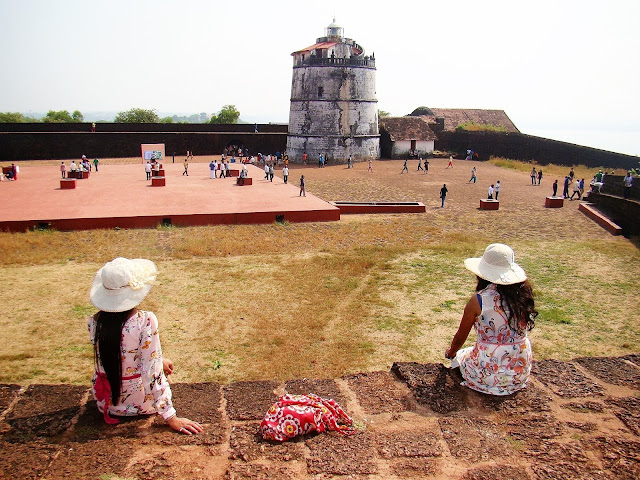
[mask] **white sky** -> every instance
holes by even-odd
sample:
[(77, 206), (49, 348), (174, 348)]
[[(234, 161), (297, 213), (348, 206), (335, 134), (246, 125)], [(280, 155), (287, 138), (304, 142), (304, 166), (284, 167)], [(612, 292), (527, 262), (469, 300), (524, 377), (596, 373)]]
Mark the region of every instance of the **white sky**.
[(378, 108), (403, 116), (418, 106), (503, 109), (522, 132), (635, 155), (640, 155), (640, 47), (640, 0), (434, 1), (409, 0), (354, 2), (311, 2), (280, 0), (221, 2), (213, 0), (106, 0), (0, 0), (0, 111), (43, 112), (49, 110), (120, 111), (135, 107), (152, 108), (164, 114), (216, 113), (224, 104), (235, 104), (245, 121), (284, 123), (288, 121), (293, 52), (314, 43), (335, 15), (344, 32), (376, 57)]

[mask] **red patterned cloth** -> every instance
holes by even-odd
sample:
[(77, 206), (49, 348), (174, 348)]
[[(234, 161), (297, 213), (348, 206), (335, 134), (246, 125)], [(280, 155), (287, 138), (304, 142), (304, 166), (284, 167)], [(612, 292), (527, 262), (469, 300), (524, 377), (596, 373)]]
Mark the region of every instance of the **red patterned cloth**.
[(333, 399), (324, 399), (313, 394), (303, 395), (294, 395), (288, 394), (283, 396), (274, 404), (269, 409), (260, 425), (260, 432), (265, 440), (284, 441), (311, 432), (336, 431), (344, 435), (350, 435), (355, 433), (355, 429), (352, 427), (353, 421)]

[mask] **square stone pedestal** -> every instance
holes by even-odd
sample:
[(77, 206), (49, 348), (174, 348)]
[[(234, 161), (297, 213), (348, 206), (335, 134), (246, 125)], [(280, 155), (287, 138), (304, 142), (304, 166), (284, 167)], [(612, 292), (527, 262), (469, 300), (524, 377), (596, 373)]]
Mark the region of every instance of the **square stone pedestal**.
[(152, 186), (165, 186), (165, 178), (163, 175), (162, 177), (156, 176), (157, 177), (152, 177)]
[(545, 198), (545, 207), (548, 208), (563, 208), (564, 198), (560, 197), (549, 196)]
[(60, 182), (60, 188), (63, 189), (75, 189), (76, 187), (76, 179), (61, 179)]
[(237, 169), (230, 169), (229, 172), (229, 176), (232, 177), (239, 177), (239, 172), (241, 172)]
[[(248, 177), (243, 178), (245, 179), (238, 178), (237, 181), (237, 185), (241, 186), (245, 185), (252, 185), (252, 178)], [(244, 180), (244, 181), (242, 184), (241, 181)]]
[(481, 199), (480, 202), (480, 209), (483, 210), (498, 210), (499, 208), (499, 202), (498, 200), (488, 199)]

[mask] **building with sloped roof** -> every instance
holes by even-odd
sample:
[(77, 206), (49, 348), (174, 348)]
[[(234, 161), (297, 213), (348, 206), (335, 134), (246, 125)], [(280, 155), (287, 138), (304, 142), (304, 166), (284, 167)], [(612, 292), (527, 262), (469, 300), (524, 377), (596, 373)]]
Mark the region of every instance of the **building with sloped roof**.
[(425, 156), (432, 153), (434, 149), (434, 143), (437, 138), (424, 117), (420, 116), (407, 116), (403, 117), (381, 117), (379, 120), (381, 154), (383, 158), (406, 158), (410, 156)]
[(351, 39), (344, 37), (343, 30), (335, 21), (326, 28), (326, 35), (317, 39), (313, 45), (292, 53), (293, 59), (293, 69), (287, 149), (289, 159), (294, 162), (300, 162), (305, 151), (310, 160), (315, 161), (320, 154), (325, 155), (331, 163), (344, 163), (350, 155), (353, 160), (379, 159), (380, 151), (375, 77), (376, 71), (374, 55), (365, 55), (364, 48)]
[(508, 133), (519, 133), (519, 130), (503, 110), (471, 109), (462, 109), (418, 107), (409, 116), (422, 116), (430, 123), (440, 123), (444, 131), (455, 131), (458, 126), (471, 123), (478, 125), (494, 126)]

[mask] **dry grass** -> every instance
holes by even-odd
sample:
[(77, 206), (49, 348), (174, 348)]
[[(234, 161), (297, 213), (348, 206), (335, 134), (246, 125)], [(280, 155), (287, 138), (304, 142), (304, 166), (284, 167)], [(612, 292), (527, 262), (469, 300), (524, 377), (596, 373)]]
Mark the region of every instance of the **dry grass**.
[[(400, 175), (403, 162), (374, 162), (374, 174), (367, 174), (365, 164), (348, 171), (343, 166), (304, 169), (310, 192), (329, 200), (416, 200), (426, 202), (427, 214), (343, 216), (340, 222), (326, 223), (244, 226), (222, 226), (113, 231), (0, 233), (0, 283), (5, 301), (0, 304), (0, 327), (4, 333), (0, 351), (0, 382), (55, 382), (88, 383), (92, 367), (92, 351), (88, 342), (85, 317), (93, 312), (87, 293), (93, 274), (100, 265), (116, 256), (145, 257), (158, 262), (161, 282), (140, 306), (158, 314), (164, 353), (176, 362), (175, 381), (221, 381), (292, 377), (325, 378), (363, 370), (388, 369), (393, 361), (439, 362), (459, 322), (464, 304), (473, 291), (474, 279), (461, 265), (465, 257), (480, 255), (485, 245), (496, 240), (510, 244), (534, 284), (540, 316), (532, 335), (535, 357), (567, 359), (580, 355), (620, 355), (638, 351), (640, 315), (636, 307), (640, 272), (640, 255), (634, 241), (610, 235), (577, 211), (577, 202), (568, 202), (562, 210), (542, 209), (543, 197), (550, 192), (551, 178), (540, 187), (529, 186), (528, 169), (508, 169), (485, 163), (456, 161), (453, 169), (446, 169), (446, 160), (435, 159), (428, 175)], [(499, 212), (477, 211), (477, 201), (485, 194), (487, 183), (499, 178), (503, 186)], [(444, 209), (439, 208), (437, 193), (443, 182), (451, 189)], [(478, 167), (479, 184), (467, 184), (470, 168)]]

